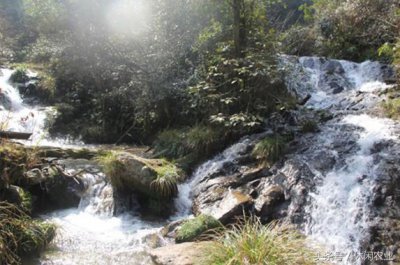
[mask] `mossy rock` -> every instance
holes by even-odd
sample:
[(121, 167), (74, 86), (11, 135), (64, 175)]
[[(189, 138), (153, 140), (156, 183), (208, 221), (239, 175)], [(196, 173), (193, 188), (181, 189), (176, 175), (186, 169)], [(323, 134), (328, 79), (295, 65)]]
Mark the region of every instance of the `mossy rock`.
[(176, 196), (178, 192), (177, 184), (185, 179), (185, 173), (174, 164), (163, 159), (147, 159), (125, 152), (111, 152), (98, 157), (99, 162), (103, 167), (105, 172), (110, 179), (113, 186), (117, 191), (130, 192), (145, 196), (151, 199), (165, 199), (169, 200)]
[(193, 241), (197, 239), (206, 232), (214, 229), (221, 228), (222, 224), (218, 220), (211, 216), (202, 214), (194, 218), (183, 223), (181, 227), (178, 229), (175, 240), (178, 243), (189, 242)]

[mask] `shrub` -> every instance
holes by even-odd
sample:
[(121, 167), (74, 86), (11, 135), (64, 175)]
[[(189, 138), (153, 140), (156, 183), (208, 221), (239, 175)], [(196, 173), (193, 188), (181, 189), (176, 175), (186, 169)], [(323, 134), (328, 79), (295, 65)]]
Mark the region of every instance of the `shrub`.
[(302, 265), (317, 264), (315, 261), (315, 256), (306, 246), (304, 237), (302, 235), (285, 225), (280, 225), (273, 223), (266, 226), (262, 225), (258, 219), (254, 218), (249, 218), (227, 230), (217, 237), (214, 243), (206, 249), (204, 254), (208, 255), (205, 264), (220, 265), (226, 264), (233, 265), (252, 264), (279, 265), (283, 264), (288, 265)]
[(303, 121), (301, 125), (301, 130), (303, 133), (307, 133), (316, 132), (318, 131), (318, 126), (316, 122), (311, 120), (305, 120), (307, 121)]
[(17, 67), (15, 71), (13, 73), (10, 78), (10, 81), (14, 83), (24, 83), (30, 80), (27, 74), (27, 69), (24, 67)]
[(215, 230), (217, 228), (221, 228), (222, 224), (217, 220), (211, 216), (201, 214), (193, 219), (184, 222), (177, 232), (176, 243), (189, 242), (194, 240), (206, 232), (211, 230)]
[(259, 159), (264, 159), (267, 164), (277, 162), (282, 156), (284, 154), (286, 142), (284, 138), (276, 135), (274, 136), (266, 137), (256, 144), (253, 150), (253, 155)]
[(178, 130), (176, 129), (166, 130), (160, 133), (154, 143), (154, 148), (157, 155), (155, 156), (162, 156), (171, 159), (177, 159), (179, 163), (183, 164), (189, 167), (193, 164), (204, 158), (208, 157), (214, 153), (225, 147), (227, 140), (223, 135), (222, 131), (214, 127), (202, 125), (197, 125), (195, 126)]
[(14, 205), (6, 202), (0, 202), (0, 264), (20, 264), (20, 256), (37, 254), (45, 248), (55, 235), (55, 226), (49, 223), (33, 220)]

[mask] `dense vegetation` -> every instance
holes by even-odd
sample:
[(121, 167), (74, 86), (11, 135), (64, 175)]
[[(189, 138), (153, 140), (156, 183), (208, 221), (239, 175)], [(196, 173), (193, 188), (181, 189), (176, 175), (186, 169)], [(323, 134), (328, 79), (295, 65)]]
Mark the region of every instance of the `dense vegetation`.
[[(156, 202), (176, 197), (180, 174), (177, 167), (166, 160), (178, 162), (182, 168), (190, 170), (197, 163), (209, 157), (243, 135), (262, 130), (264, 120), (273, 112), (296, 107), (284, 84), (279, 63), (279, 54), (314, 55), (359, 61), (370, 59), (383, 61), (400, 70), (400, 0), (131, 0), (0, 0), (0, 63), (16, 69), (11, 81), (20, 82), (26, 81), (26, 69), (33, 69), (39, 73), (39, 80), (35, 93), (44, 103), (56, 105), (59, 113), (51, 129), (51, 133), (81, 137), (85, 142), (150, 144), (153, 148), (155, 157), (162, 161), (154, 169), (156, 178), (150, 182), (151, 192), (158, 195)], [(240, 264), (245, 260), (258, 265), (266, 258), (272, 264), (312, 264), (312, 262), (286, 252), (295, 248), (303, 252), (303, 240), (297, 235), (274, 226), (266, 227), (256, 222), (247, 222), (222, 235), (219, 242), (213, 250), (213, 264), (221, 264), (230, 259), (232, 264)], [(0, 255), (0, 263), (18, 262), (18, 255), (39, 251), (52, 235), (53, 228), (34, 223), (25, 211), (26, 206), (0, 202), (0, 251), (11, 255)], [(18, 182), (27, 167), (36, 163), (35, 156), (14, 146), (3, 144), (0, 148), (0, 190)], [(254, 156), (266, 164), (273, 164), (285, 153), (287, 139), (282, 136), (275, 135), (262, 139), (253, 150)], [(191, 240), (219, 224), (204, 215), (184, 224), (179, 235), (181, 241)], [(124, 186), (120, 178), (122, 167), (115, 158), (115, 154), (109, 153), (99, 159), (115, 186)], [(389, 100), (382, 105), (389, 117), (400, 118), (400, 94), (394, 88)], [(318, 131), (318, 126), (312, 120), (302, 123), (303, 133)], [(23, 248), (32, 241), (38, 243), (31, 249)], [(281, 260), (288, 257), (294, 260)]]
[[(150, 143), (156, 139), (158, 150), (173, 158), (186, 156), (195, 145), (205, 153), (214, 152), (239, 136), (259, 129), (264, 118), (281, 102), (287, 97), (277, 64), (276, 54), (280, 52), (301, 55), (318, 55), (358, 60), (369, 59), (380, 59), (387, 62), (395, 62), (399, 56), (399, 0), (349, 1), (340, 0), (286, 1), (263, 0), (189, 1), (170, 0), (166, 1), (103, 1), (1, 0), (0, 41), (3, 61), (41, 69), (44, 76), (41, 89), (49, 100), (56, 104), (60, 113), (53, 127), (53, 133), (70, 134), (90, 142), (119, 143), (123, 142)], [(169, 135), (176, 135), (182, 141), (172, 140), (174, 148), (164, 148)], [(199, 135), (194, 128), (201, 126), (208, 134)], [(215, 143), (209, 138), (226, 139)]]

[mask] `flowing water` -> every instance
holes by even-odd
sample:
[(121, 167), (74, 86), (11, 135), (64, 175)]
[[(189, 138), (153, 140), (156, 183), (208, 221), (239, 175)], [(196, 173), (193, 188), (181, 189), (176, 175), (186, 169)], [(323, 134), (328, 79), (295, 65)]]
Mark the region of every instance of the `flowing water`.
[[(378, 160), (374, 150), (376, 144), (398, 140), (394, 132), (398, 126), (391, 120), (375, 117), (373, 111), (381, 99), (379, 93), (392, 87), (383, 83), (383, 71), (380, 63), (368, 62), (357, 64), (351, 62), (310, 57), (297, 58), (282, 56), (282, 64), (287, 72), (286, 82), (293, 93), (302, 98), (309, 94), (312, 98), (306, 103), (307, 108), (330, 111), (335, 118), (320, 127), (321, 131), (313, 136), (315, 149), (324, 148), (335, 154), (337, 161), (329, 172), (316, 172), (319, 179), (314, 190), (309, 195), (309, 202), (305, 210), (306, 219), (305, 232), (310, 238), (334, 252), (340, 252), (348, 256), (353, 252), (359, 252), (368, 238), (370, 199), (379, 174), (377, 170), (380, 160), (389, 155), (386, 150), (380, 151)], [(44, 217), (58, 224), (60, 228), (52, 250), (43, 257), (40, 264), (151, 264), (149, 258), (145, 253), (147, 246), (146, 237), (157, 232), (163, 224), (143, 220), (138, 216), (127, 214), (113, 217), (114, 205), (111, 186), (100, 171), (93, 169), (84, 176), (89, 188), (83, 196), (79, 208), (54, 212)], [(3, 107), (0, 111), (0, 121), (4, 129), (33, 133), (33, 139), (42, 139), (46, 126), (46, 118), (50, 112), (48, 108), (31, 107), (24, 104), (17, 90), (8, 81), (12, 71), (3, 68), (0, 78), (0, 99)], [(199, 167), (188, 182), (179, 186), (179, 195), (176, 201), (178, 213), (170, 219), (175, 220), (190, 216), (192, 203), (191, 192), (203, 179), (212, 174), (218, 174), (221, 169), (228, 164), (233, 164), (245, 151), (252, 139), (245, 138)], [(341, 264), (360, 264), (362, 261), (349, 259)]]
[(308, 220), (305, 226), (305, 231), (310, 238), (320, 243), (333, 253), (340, 253), (343, 258), (334, 261), (341, 264), (361, 264), (363, 260), (358, 258), (366, 248), (369, 237), (369, 226), (371, 199), (375, 185), (379, 175), (377, 171), (378, 165), (388, 156), (390, 151), (386, 149), (381, 150), (378, 155), (374, 149), (377, 144), (386, 143), (399, 140), (395, 133), (397, 125), (391, 120), (374, 116), (381, 100), (380, 93), (392, 87), (383, 82), (383, 67), (378, 63), (368, 61), (360, 64), (344, 61), (328, 60), (311, 57), (305, 57), (298, 60), (294, 58), (286, 58), (286, 64), (292, 67), (292, 73), (288, 81), (289, 85), (295, 93), (304, 97), (307, 93), (312, 96), (306, 107), (318, 110), (329, 110), (335, 118), (322, 127), (320, 132), (315, 139), (315, 148), (330, 148), (336, 155), (337, 161), (333, 169), (328, 172), (318, 172), (320, 180), (314, 191), (310, 193), (310, 203), (306, 208)]

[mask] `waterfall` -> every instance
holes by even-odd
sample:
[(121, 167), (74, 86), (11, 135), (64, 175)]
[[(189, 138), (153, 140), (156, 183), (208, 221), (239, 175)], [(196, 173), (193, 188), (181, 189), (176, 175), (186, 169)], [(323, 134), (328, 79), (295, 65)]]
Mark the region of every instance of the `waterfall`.
[(172, 220), (181, 219), (188, 216), (191, 212), (192, 202), (192, 192), (196, 187), (196, 185), (208, 176), (220, 173), (221, 170), (229, 164), (235, 164), (237, 159), (242, 155), (245, 154), (251, 141), (250, 137), (245, 137), (237, 143), (228, 148), (220, 154), (219, 154), (212, 159), (207, 161), (198, 167), (193, 174), (188, 182), (179, 185), (179, 193), (178, 198), (175, 199), (175, 204), (178, 211), (176, 215), (171, 218)]
[(344, 259), (334, 261), (341, 264), (361, 264), (362, 260), (357, 257), (366, 247), (369, 237), (369, 226), (371, 199), (379, 174), (377, 168), (389, 151), (385, 150), (379, 151), (379, 157), (373, 151), (375, 146), (383, 142), (397, 141), (394, 131), (396, 126), (394, 122), (388, 119), (371, 116), (375, 107), (379, 104), (381, 99), (379, 93), (393, 87), (384, 83), (380, 63), (367, 61), (359, 64), (340, 60), (329, 60), (313, 57), (303, 57), (299, 59), (291, 57), (284, 57), (284, 64), (290, 71), (287, 80), (288, 86), (293, 92), (302, 97), (308, 94), (312, 96), (305, 107), (320, 110), (330, 111), (335, 118), (323, 126), (320, 133), (314, 137), (314, 149), (327, 148), (336, 153), (337, 161), (333, 169), (327, 172), (319, 172), (314, 169), (319, 177), (319, 181), (314, 190), (309, 195), (309, 203), (306, 208), (307, 221), (305, 225), (305, 231), (307, 235), (333, 253), (341, 253)]

